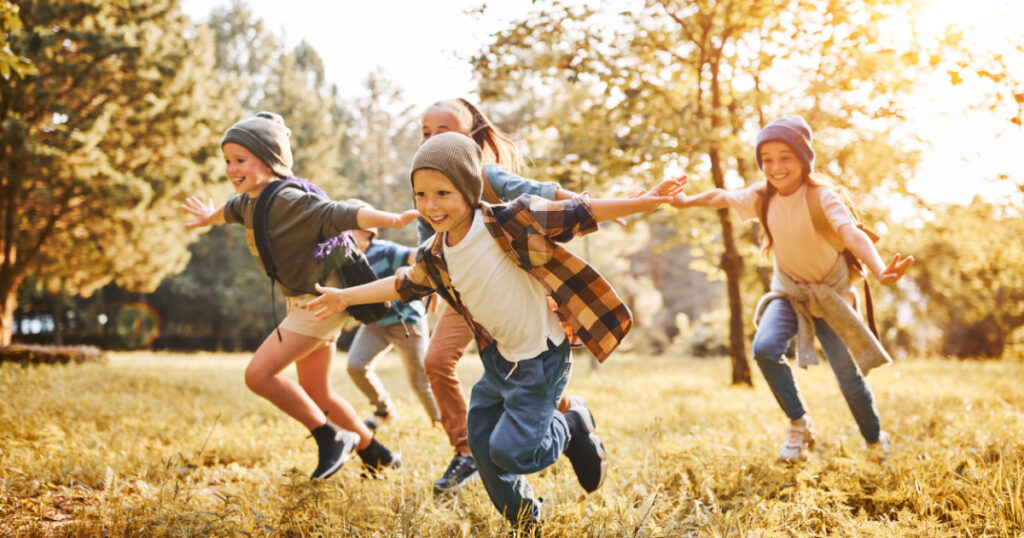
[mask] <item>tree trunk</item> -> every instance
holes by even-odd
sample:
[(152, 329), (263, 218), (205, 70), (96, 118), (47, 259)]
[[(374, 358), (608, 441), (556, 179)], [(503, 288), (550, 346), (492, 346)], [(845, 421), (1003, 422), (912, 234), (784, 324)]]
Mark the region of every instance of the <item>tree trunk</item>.
[[(732, 364), (732, 385), (743, 384), (752, 386), (751, 372), (745, 349), (745, 335), (743, 323), (742, 298), (740, 288), (740, 281), (743, 269), (743, 261), (736, 246), (731, 217), (728, 207), (717, 211), (721, 225), (724, 250), (720, 265), (726, 276), (726, 283), (730, 314), (729, 321), (729, 347)], [(713, 147), (709, 152), (713, 182), (717, 188), (724, 188), (724, 175), (722, 171), (719, 148)]]
[[(740, 282), (743, 268), (743, 261), (736, 246), (731, 217), (727, 207), (717, 210), (722, 229), (724, 251), (721, 260), (721, 268), (725, 273), (730, 312), (729, 331), (729, 346), (732, 363), (732, 377), (731, 381), (732, 385), (745, 384), (752, 387), (752, 381), (749, 363), (746, 355)], [(719, 78), (720, 63), (723, 57), (721, 49), (717, 49), (709, 57), (709, 64), (711, 75), (712, 106), (710, 116), (712, 131), (716, 137), (720, 135), (719, 131), (722, 127), (722, 113), (729, 110), (723, 106)], [(714, 143), (709, 150), (712, 178), (716, 188), (724, 189), (725, 185), (721, 159), (721, 149), (719, 143)]]
[(0, 307), (0, 346), (6, 346), (12, 344), (12, 339), (14, 319), (14, 315), (17, 305), (17, 285), (13, 282), (0, 282), (0, 301), (2, 301), (2, 307)]

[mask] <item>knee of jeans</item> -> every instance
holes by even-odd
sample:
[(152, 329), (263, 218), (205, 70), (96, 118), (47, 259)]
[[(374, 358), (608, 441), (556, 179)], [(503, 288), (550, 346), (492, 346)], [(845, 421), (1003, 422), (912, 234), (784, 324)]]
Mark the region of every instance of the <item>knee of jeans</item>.
[(838, 379), (838, 383), (841, 391), (845, 394), (853, 394), (855, 395), (870, 394), (871, 392), (864, 379), (857, 370), (853, 370), (852, 374), (846, 375), (842, 378)]
[(754, 358), (761, 367), (767, 365), (783, 363), (783, 353), (764, 344), (760, 344), (755, 340), (752, 350)]
[(428, 377), (431, 381), (438, 377), (446, 377), (455, 372), (455, 368), (458, 361), (458, 356), (452, 358), (451, 353), (441, 352), (434, 352), (428, 351), (424, 359), (424, 369)]
[(363, 375), (369, 371), (368, 365), (364, 363), (359, 363), (349, 362), (347, 365), (347, 370), (350, 375), (354, 377)]
[(526, 474), (536, 471), (530, 465), (533, 450), (531, 448), (519, 446), (514, 446), (510, 444), (496, 444), (491, 442), (489, 454), (492, 462), (497, 466), (503, 469), (516, 474)]

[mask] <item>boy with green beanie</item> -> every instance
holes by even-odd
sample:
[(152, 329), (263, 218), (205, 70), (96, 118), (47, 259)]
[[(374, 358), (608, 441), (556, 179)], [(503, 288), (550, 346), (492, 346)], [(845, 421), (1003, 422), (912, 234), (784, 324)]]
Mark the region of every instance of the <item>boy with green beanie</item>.
[[(312, 300), (319, 267), (313, 251), (320, 241), (355, 228), (389, 227), (402, 228), (418, 215), (413, 209), (399, 215), (326, 199), (316, 194), (293, 188), (278, 191), (267, 217), (267, 231), (283, 292), (287, 300), (288, 312), (275, 334), (267, 337), (254, 354), (245, 371), (245, 381), (250, 390), (265, 398), (308, 428), (318, 445), (319, 461), (312, 478), (326, 478), (338, 470), (354, 450), (360, 455), (367, 470), (372, 473), (383, 467), (398, 467), (400, 458), (374, 439), (372, 433), (362, 422), (350, 404), (330, 388), (330, 371), (338, 336), (347, 316), (343, 311), (322, 320), (312, 316), (305, 307)], [(237, 192), (221, 207), (191, 196), (182, 207), (196, 218), (185, 226), (191, 228), (227, 222), (244, 224), (249, 251), (262, 267), (253, 229), (254, 210), (258, 196), (269, 183), (291, 178), (293, 160), (289, 141), (290, 131), (278, 114), (261, 112), (228, 128), (222, 140), (227, 175)], [(297, 366), (298, 382), (282, 375), (282, 371), (293, 362)]]
[[(330, 316), (352, 305), (398, 299), (407, 300), (436, 292), (465, 318), (474, 331), (485, 372), (472, 391), (468, 416), (469, 442), (485, 487), (494, 506), (519, 530), (535, 529), (540, 506), (523, 474), (539, 471), (555, 462), (563, 452), (568, 456), (579, 481), (588, 493), (598, 489), (605, 478), (607, 464), (604, 446), (594, 432), (594, 418), (582, 399), (575, 398), (566, 414), (557, 411), (557, 402), (568, 380), (571, 363), (570, 344), (585, 344), (600, 362), (607, 358), (624, 338), (632, 323), (630, 312), (604, 278), (589, 265), (556, 243), (597, 230), (597, 222), (655, 209), (682, 189), (683, 180), (666, 181), (653, 191), (630, 199), (591, 199), (586, 195), (556, 202), (529, 195), (498, 206), (480, 202), (483, 186), (481, 149), (470, 138), (458, 133), (442, 133), (428, 139), (416, 154), (410, 175), (417, 209), (437, 232), (432, 242), (419, 248), (416, 264), (387, 279), (348, 289), (317, 286), (322, 295), (309, 303), (319, 318)], [(550, 308), (547, 297), (553, 298), (556, 308)]]

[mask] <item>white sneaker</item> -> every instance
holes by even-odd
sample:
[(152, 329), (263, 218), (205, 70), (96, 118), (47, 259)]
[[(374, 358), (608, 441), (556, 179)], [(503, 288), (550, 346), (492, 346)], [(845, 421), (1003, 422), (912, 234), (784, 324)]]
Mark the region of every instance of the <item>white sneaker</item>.
[(889, 457), (891, 453), (891, 439), (889, 434), (882, 429), (879, 433), (879, 438), (877, 442), (867, 444), (871, 457), (879, 463), (886, 461)]
[(813, 447), (815, 443), (815, 439), (812, 424), (810, 418), (806, 416), (795, 423), (788, 425), (786, 431), (786, 439), (779, 451), (778, 456), (778, 461), (783, 462), (788, 462), (803, 461), (807, 459), (808, 453)]

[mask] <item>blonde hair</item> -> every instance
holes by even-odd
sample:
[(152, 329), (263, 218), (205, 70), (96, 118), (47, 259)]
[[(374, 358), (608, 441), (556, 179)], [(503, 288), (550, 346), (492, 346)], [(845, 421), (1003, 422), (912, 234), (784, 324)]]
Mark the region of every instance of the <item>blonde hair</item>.
[(455, 115), (459, 122), (460, 132), (473, 139), (483, 151), (485, 160), (499, 164), (502, 168), (511, 172), (519, 172), (524, 166), (524, 161), (520, 152), (511, 139), (497, 128), (478, 108), (468, 101), (462, 98), (438, 101), (429, 108), (440, 108), (450, 112)]

